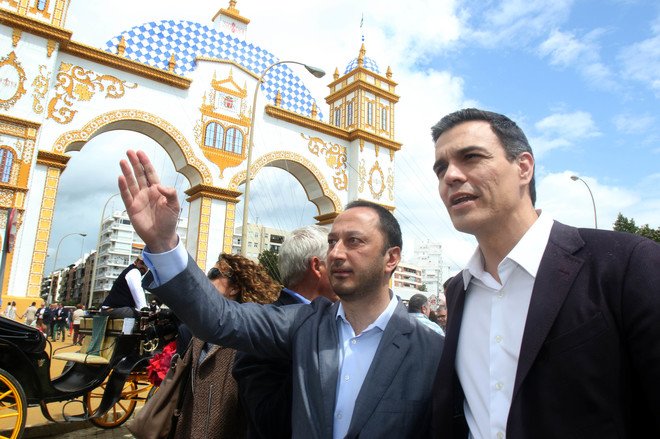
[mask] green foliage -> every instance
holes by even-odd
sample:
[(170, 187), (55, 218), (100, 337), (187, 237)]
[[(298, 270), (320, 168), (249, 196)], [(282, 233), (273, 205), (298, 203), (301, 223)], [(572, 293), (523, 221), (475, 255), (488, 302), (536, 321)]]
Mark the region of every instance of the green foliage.
[(422, 292), (426, 292), (427, 291), (427, 287), (426, 284), (422, 284), (416, 288), (418, 289), (418, 290)]
[(617, 219), (614, 224), (613, 230), (617, 231), (630, 233), (640, 235), (660, 243), (660, 227), (656, 229), (651, 228), (648, 224), (646, 224), (640, 227), (636, 226), (634, 219), (629, 219), (620, 213), (619, 212)]
[(259, 262), (266, 270), (273, 280), (281, 284), (281, 278), (278, 266), (278, 254), (270, 250), (264, 250), (258, 257)]

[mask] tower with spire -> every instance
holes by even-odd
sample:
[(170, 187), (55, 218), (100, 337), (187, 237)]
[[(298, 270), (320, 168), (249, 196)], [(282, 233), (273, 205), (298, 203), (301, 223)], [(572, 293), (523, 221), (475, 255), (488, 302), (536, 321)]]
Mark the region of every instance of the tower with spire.
[(245, 39), (247, 31), (247, 25), (249, 24), (250, 20), (240, 15), (240, 11), (236, 7), (236, 0), (230, 0), (228, 8), (221, 8), (216, 14), (212, 20), (219, 29), (227, 34), (241, 39)]
[(399, 99), (395, 92), (397, 83), (392, 80), (392, 69), (388, 66), (384, 77), (380, 74), (380, 70), (377, 64), (373, 59), (366, 56), (365, 44), (363, 41), (358, 56), (349, 62), (342, 76), (336, 68), (334, 73), (333, 82), (329, 85), (330, 93), (326, 98), (329, 108), (329, 123), (357, 134), (366, 133), (394, 141), (394, 108)]

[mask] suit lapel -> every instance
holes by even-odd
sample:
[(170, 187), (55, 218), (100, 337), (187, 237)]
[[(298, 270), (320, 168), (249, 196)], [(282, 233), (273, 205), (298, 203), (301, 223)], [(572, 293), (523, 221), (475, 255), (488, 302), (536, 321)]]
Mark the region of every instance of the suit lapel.
[(578, 234), (577, 229), (555, 222), (551, 232), (549, 241), (539, 267), (533, 290), (523, 336), (513, 394), (514, 399), (537, 356), (582, 265), (584, 261), (572, 255), (585, 244)]
[(385, 329), (373, 360), (358, 395), (348, 432), (347, 437), (357, 437), (362, 428), (377, 406), (396, 375), (400, 365), (409, 350), (410, 340), (408, 335), (412, 330), (407, 311), (404, 305), (400, 301)]
[(320, 392), (317, 393), (322, 399), (323, 414), (322, 419), (323, 423), (322, 428), (324, 438), (332, 436), (333, 421), (337, 386), (337, 379), (339, 371), (338, 342), (339, 338), (337, 330), (336, 316), (339, 304), (337, 302), (331, 306), (330, 311), (322, 320), (318, 332), (318, 353), (320, 388)]

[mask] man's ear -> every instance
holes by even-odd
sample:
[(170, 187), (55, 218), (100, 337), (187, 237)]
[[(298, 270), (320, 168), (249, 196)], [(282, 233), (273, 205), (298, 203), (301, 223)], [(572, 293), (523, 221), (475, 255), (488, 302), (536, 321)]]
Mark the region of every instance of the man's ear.
[(531, 153), (527, 152), (522, 152), (518, 157), (519, 175), (524, 184), (529, 184), (534, 174), (534, 166), (535, 160)]
[(389, 248), (386, 252), (386, 269), (389, 274), (394, 271), (399, 263), (401, 259), (401, 248), (397, 246)]
[(321, 268), (324, 263), (318, 257), (314, 256), (310, 259), (309, 267), (316, 277), (320, 279), (323, 274), (321, 270), (323, 269)]

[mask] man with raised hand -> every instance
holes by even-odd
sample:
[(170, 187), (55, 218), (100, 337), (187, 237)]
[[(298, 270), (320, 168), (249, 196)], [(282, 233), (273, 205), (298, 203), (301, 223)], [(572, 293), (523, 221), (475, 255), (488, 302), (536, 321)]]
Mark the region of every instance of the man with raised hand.
[(391, 276), (400, 260), (402, 240), (398, 222), (388, 210), (374, 203), (360, 201), (351, 203), (336, 218), (329, 233), (327, 261), (331, 284), (340, 301), (334, 303), (321, 297), (308, 305), (277, 307), (272, 305), (238, 304), (228, 301), (218, 294), (205, 275), (181, 246), (175, 231), (179, 208), (175, 189), (163, 187), (145, 153), (128, 151), (129, 162), (122, 160), (119, 188), (133, 226), (146, 245), (144, 256), (154, 273), (154, 282), (149, 289), (163, 300), (192, 331), (196, 336), (206, 341), (267, 357), (292, 360), (293, 379), (292, 415), (292, 438), (419, 438), (428, 436), (430, 423), (431, 379), (437, 367), (443, 344), (441, 336), (416, 322), (388, 287)]

